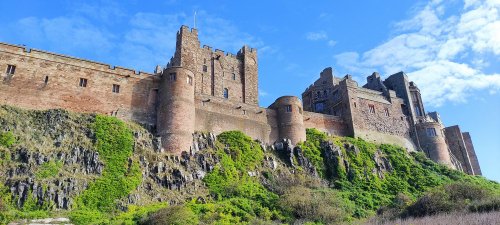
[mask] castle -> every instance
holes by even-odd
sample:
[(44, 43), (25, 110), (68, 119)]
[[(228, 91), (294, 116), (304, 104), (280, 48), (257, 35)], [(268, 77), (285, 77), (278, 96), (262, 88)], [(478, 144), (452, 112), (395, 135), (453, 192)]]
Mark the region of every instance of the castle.
[(444, 127), (437, 112), (426, 113), (418, 87), (402, 72), (396, 73), (383, 80), (377, 72), (367, 78), (367, 83), (361, 87), (348, 75), (342, 78), (334, 77), (331, 68), (324, 69), (317, 80), (303, 92), (301, 100), (294, 96), (282, 96), (267, 108), (260, 107), (258, 103), (258, 73), (257, 50), (244, 45), (236, 55), (206, 46), (200, 47), (197, 30), (183, 26), (178, 30), (175, 54), (164, 68), (158, 66), (154, 73), (137, 72), (133, 70), (4, 43), (0, 43), (0, 67), (6, 72), (1, 74), (0, 93), (0, 103), (33, 109), (63, 108), (71, 111), (107, 114), (127, 120), (132, 120), (149, 127), (160, 137), (163, 150), (176, 154), (192, 149), (192, 134), (196, 131), (209, 131), (217, 134), (229, 130), (240, 130), (264, 143), (272, 143), (277, 140), (287, 138), (295, 144), (306, 139), (306, 128), (315, 128), (334, 135), (357, 137), (381, 143), (393, 143), (404, 147), (409, 151), (423, 151), (432, 160), (474, 175), (480, 175), (481, 171), (469, 133), (462, 133), (458, 126)]

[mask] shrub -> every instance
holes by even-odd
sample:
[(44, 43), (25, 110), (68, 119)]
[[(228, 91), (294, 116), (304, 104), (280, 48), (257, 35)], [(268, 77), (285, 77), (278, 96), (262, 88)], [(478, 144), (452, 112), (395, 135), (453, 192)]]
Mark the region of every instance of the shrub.
[(161, 225), (165, 224), (174, 225), (197, 224), (199, 223), (197, 215), (188, 207), (184, 206), (171, 206), (159, 210), (151, 215), (144, 221), (139, 224), (148, 225)]
[(491, 198), (491, 192), (483, 186), (472, 183), (461, 182), (459, 181), (442, 186), (430, 191), (420, 198), (413, 204), (408, 207), (407, 208), (403, 215), (404, 216), (422, 217), (446, 212), (459, 211), (467, 208), (470, 203), (475, 200), (479, 201)]
[(481, 200), (475, 201), (471, 203), (469, 207), (469, 211), (474, 212), (479, 212), (484, 213), (482, 212), (500, 211), (500, 196), (494, 196), (496, 197)]
[(290, 188), (280, 199), (280, 204), (283, 209), (293, 214), (294, 218), (301, 219), (305, 219), (310, 221), (326, 223), (338, 223), (347, 220), (352, 212), (352, 204), (346, 201), (334, 190), (325, 188), (315, 190), (299, 186)]

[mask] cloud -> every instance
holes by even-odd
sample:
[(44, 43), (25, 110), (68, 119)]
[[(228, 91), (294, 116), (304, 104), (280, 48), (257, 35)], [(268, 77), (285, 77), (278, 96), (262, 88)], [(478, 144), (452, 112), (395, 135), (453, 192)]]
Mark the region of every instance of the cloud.
[(327, 42), (328, 46), (332, 47), (336, 45), (337, 43), (337, 42), (333, 40), (330, 40)]
[(264, 97), (268, 96), (269, 94), (269, 93), (261, 89), (259, 89), (259, 96)]
[(448, 101), (453, 102), (465, 102), (475, 91), (488, 89), (490, 93), (496, 93), (500, 88), (500, 73), (487, 73), (483, 70), (490, 66), (500, 53), (500, 4), (499, 0), (483, 1), (466, 0), (463, 9), (454, 14), (450, 13), (450, 7), (447, 2), (433, 1), (415, 11), (414, 15), (409, 19), (395, 24), (396, 35), (377, 46), (362, 53), (354, 52), (346, 52), (333, 56), (338, 65), (351, 71), (366, 74), (371, 70), (379, 70), (388, 75), (403, 70), (418, 84), (423, 96), (424, 101), (434, 106), (439, 106)]
[(328, 36), (325, 31), (320, 31), (316, 32), (310, 32), (306, 34), (306, 39), (309, 40), (313, 41), (324, 40), (328, 39)]
[(113, 39), (116, 37), (111, 33), (105, 30), (95, 26), (85, 19), (80, 17), (58, 17), (50, 19), (31, 17), (21, 19), (13, 24), (14, 33), (22, 39), (30, 42), (31, 43), (41, 43), (49, 45), (52, 50), (67, 53), (78, 50), (90, 52), (105, 53), (109, 52), (114, 47)]

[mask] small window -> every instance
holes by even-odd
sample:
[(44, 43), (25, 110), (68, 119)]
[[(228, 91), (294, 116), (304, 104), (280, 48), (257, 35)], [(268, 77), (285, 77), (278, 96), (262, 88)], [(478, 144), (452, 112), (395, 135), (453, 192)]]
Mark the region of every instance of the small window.
[(387, 108), (385, 108), (384, 111), (385, 116), (389, 117), (390, 116), (389, 111), (389, 109)]
[(208, 71), (208, 67), (205, 65), (204, 64), (202, 70), (203, 68), (203, 72), (207, 72)]
[(206, 64), (206, 58), (204, 58), (203, 62), (204, 60), (204, 64)]
[(287, 112), (292, 112), (292, 106), (290, 105), (286, 105), (286, 109), (285, 107), (286, 111)]
[(227, 99), (228, 99), (229, 95), (228, 90), (227, 88), (224, 88), (223, 93), (224, 98)]
[(172, 81), (176, 81), (176, 73), (170, 73), (169, 76), (169, 80)]
[(302, 114), (302, 108), (300, 107), (298, 107), (299, 113)]
[(47, 84), (49, 80), (49, 77), (47, 76), (45, 76), (44, 84)]
[(323, 97), (327, 97), (327, 91), (325, 89), (323, 92)]
[(418, 116), (422, 116), (422, 113), (419, 106), (415, 106), (416, 115)]
[(324, 103), (322, 102), (318, 102), (320, 103), (315, 103), (315, 112), (323, 112), (324, 110)]
[(187, 76), (187, 84), (192, 85), (193, 81), (192, 82), (192, 77), (191, 76)]
[(80, 78), (79, 86), (82, 87), (86, 87), (87, 86), (87, 82), (88, 80), (84, 78)]
[(371, 105), (370, 103), (369, 108), (369, 112), (373, 114), (375, 113), (375, 109), (374, 105)]
[(17, 67), (13, 65), (9, 65), (8, 64), (6, 73), (12, 75), (14, 75), (16, 68)]
[(113, 83), (113, 87), (112, 92), (115, 93), (119, 93), (120, 91), (120, 85), (114, 84)]
[(353, 103), (355, 108), (357, 107), (356, 102)]
[(243, 110), (243, 115), (246, 115), (246, 110)]
[(236, 80), (236, 74), (234, 73), (232, 73), (232, 79), (235, 80)]
[(426, 131), (427, 129), (427, 134), (429, 137), (433, 137), (437, 136), (435, 129), (436, 128), (427, 128)]

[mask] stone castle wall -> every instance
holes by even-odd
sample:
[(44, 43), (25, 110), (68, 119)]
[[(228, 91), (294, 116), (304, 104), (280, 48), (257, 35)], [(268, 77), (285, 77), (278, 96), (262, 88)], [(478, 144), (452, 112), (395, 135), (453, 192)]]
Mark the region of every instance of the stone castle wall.
[[(158, 77), (148, 73), (141, 72), (137, 73), (133, 70), (117, 67), (112, 67), (106, 64), (79, 59), (33, 49), (29, 50), (22, 47), (0, 43), (0, 104), (8, 104), (25, 108), (36, 109), (62, 108), (77, 112), (92, 112), (116, 116), (124, 119), (138, 121), (145, 124), (155, 124), (155, 110), (158, 86)], [(17, 66), (13, 75), (6, 74), (8, 65)], [(80, 87), (80, 78), (87, 79), (86, 87)], [(119, 85), (119, 93), (113, 93), (113, 84)]]

